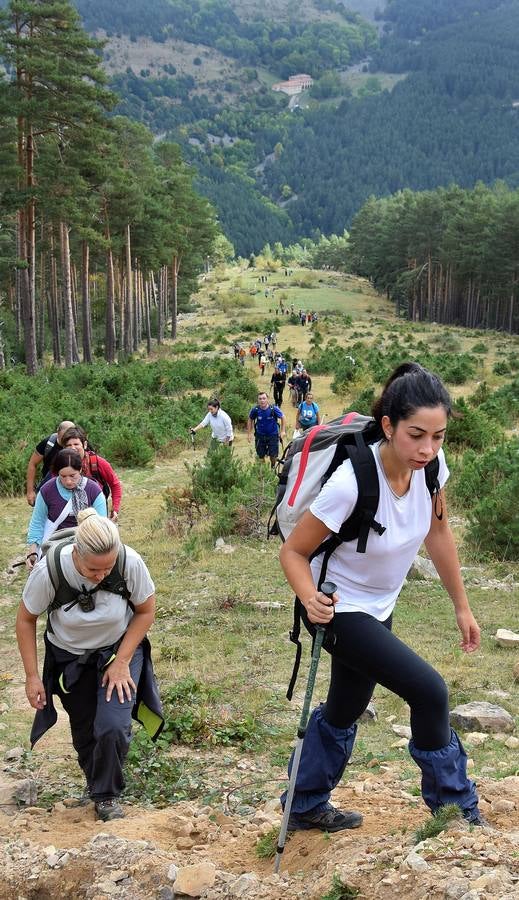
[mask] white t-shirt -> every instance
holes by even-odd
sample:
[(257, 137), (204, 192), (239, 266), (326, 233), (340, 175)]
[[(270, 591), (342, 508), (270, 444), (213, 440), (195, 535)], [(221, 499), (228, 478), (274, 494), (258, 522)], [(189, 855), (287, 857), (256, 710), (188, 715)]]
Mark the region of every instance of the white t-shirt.
[[(95, 609), (84, 613), (76, 602), (67, 612), (63, 607), (51, 613), (51, 623), (54, 633), (48, 633), (49, 641), (62, 649), (79, 655), (88, 649), (96, 649), (114, 644), (124, 634), (133, 615), (131, 608), (122, 596), (106, 591), (100, 590), (94, 594)], [(23, 591), (22, 597), (26, 609), (34, 615), (40, 615), (46, 611), (55, 596), (44, 556), (33, 569)], [(136, 551), (127, 546), (126, 551), (125, 581), (131, 594), (130, 599), (134, 607), (144, 603), (155, 591), (155, 587), (145, 563)], [(81, 575), (74, 566), (72, 555), (73, 544), (63, 547), (60, 558), (64, 576), (71, 586), (79, 589), (83, 586), (88, 589), (95, 587), (95, 583)]]
[(202, 421), (202, 426), (210, 425), (212, 433), (212, 437), (221, 442), (228, 440), (233, 440), (233, 429), (231, 420), (228, 414), (220, 408), (214, 416), (211, 412), (208, 412)]
[[(378, 453), (378, 445), (372, 445), (379, 478), (380, 498), (375, 519), (387, 529), (381, 536), (370, 528), (366, 553), (356, 552), (357, 540), (341, 543), (329, 559), (326, 579), (336, 583), (339, 600), (335, 608), (336, 612), (355, 611), (365, 612), (382, 622), (391, 614), (408, 571), (424, 539), (430, 530), (432, 511), (431, 497), (426, 484), (424, 469), (412, 472), (409, 489), (403, 497), (397, 497), (388, 484)], [(353, 511), (358, 497), (357, 483), (351, 463), (348, 459), (332, 475), (310, 507), (310, 511), (334, 533), (338, 532), (341, 526)], [(442, 488), (449, 475), (443, 451), (440, 449), (438, 479)], [(320, 574), (322, 559), (321, 555), (312, 560), (311, 566), (316, 584)]]

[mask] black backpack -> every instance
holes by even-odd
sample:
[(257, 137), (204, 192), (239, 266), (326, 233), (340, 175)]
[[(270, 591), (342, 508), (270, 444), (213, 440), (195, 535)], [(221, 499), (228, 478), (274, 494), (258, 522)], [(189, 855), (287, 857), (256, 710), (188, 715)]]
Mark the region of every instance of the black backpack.
[(126, 545), (121, 544), (115, 564), (112, 570), (101, 582), (91, 589), (78, 589), (71, 586), (65, 578), (61, 564), (61, 553), (64, 547), (74, 542), (75, 529), (71, 528), (56, 532), (42, 545), (42, 556), (46, 557), (49, 576), (55, 591), (55, 595), (47, 609), (48, 618), (47, 630), (53, 633), (50, 617), (50, 613), (64, 607), (66, 612), (79, 602), (83, 602), (89, 599), (93, 602), (95, 593), (99, 590), (105, 590), (122, 596), (133, 610), (130, 600), (131, 593), (127, 586), (125, 578), (126, 556)]

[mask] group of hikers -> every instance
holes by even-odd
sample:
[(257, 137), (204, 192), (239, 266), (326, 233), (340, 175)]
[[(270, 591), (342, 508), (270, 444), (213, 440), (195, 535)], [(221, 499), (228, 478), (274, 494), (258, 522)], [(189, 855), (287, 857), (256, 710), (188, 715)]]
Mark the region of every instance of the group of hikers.
[[(280, 559), (288, 582), (298, 598), (303, 622), (313, 637), (318, 626), (326, 628), (325, 648), (331, 655), (331, 677), (326, 699), (313, 710), (299, 760), (289, 822), (290, 830), (318, 829), (332, 832), (361, 826), (362, 814), (332, 806), (329, 799), (352, 753), (358, 722), (378, 683), (408, 703), (412, 737), (408, 749), (422, 773), (422, 797), (432, 812), (454, 802), (471, 825), (484, 825), (474, 784), (467, 776), (465, 750), (449, 722), (448, 690), (441, 675), (392, 633), (393, 610), (410, 565), (423, 541), (451, 598), (464, 652), (476, 651), (481, 638), (463, 584), (454, 540), (448, 522), (444, 490), (449, 474), (442, 448), (452, 404), (440, 379), (414, 362), (396, 368), (373, 407), (373, 440), (367, 446), (379, 491), (378, 509), (368, 524), (369, 538), (361, 552), (357, 540), (335, 541), (329, 553), (329, 539), (337, 536), (355, 509), (360, 490), (350, 458), (338, 466), (283, 544)], [(90, 449), (85, 432), (67, 420), (35, 448), (27, 471), (27, 500), (33, 508), (26, 555), (29, 574), (17, 616), (17, 635), (26, 677), (26, 695), (36, 713), (31, 736), (32, 745), (57, 719), (52, 696), (57, 695), (69, 717), (73, 743), (85, 778), (85, 800), (94, 800), (97, 817), (106, 821), (123, 815), (120, 798), (124, 785), (123, 766), (130, 740), (132, 714), (156, 737), (163, 723), (147, 635), (155, 616), (155, 587), (141, 555), (121, 542), (116, 522), (121, 498), (120, 482), (109, 464)], [(257, 456), (274, 464), (287, 429), (279, 383), (273, 382), (276, 392), (271, 406), (267, 392), (261, 390), (246, 419), (249, 442), (254, 431)], [(217, 399), (209, 400), (206, 416), (192, 431), (209, 426), (215, 441), (231, 446), (234, 438), (232, 423)], [(298, 425), (303, 431), (318, 414), (309, 379), (298, 410)], [(47, 614), (43, 672), (37, 662), (36, 621)], [(427, 482), (427, 468), (437, 460), (434, 493)], [(321, 591), (324, 576), (337, 585), (331, 596)], [(111, 509), (108, 513), (101, 477), (110, 487)], [(35, 486), (36, 466), (43, 463), (42, 480)], [(53, 540), (61, 532), (68, 537), (62, 542)]]

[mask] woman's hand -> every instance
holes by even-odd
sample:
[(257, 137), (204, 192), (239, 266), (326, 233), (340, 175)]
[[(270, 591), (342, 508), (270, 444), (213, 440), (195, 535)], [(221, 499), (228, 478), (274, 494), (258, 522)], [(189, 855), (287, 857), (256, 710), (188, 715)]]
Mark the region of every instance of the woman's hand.
[(28, 550), (26, 557), (26, 567), (30, 573), (33, 569), (38, 560), (38, 552), (35, 548), (35, 545), (32, 545)]
[(25, 691), (31, 707), (42, 710), (46, 705), (46, 697), (44, 685), (38, 675), (26, 677), (25, 687)]
[(480, 629), (470, 609), (470, 608), (456, 612), (457, 625), (462, 635), (462, 640), (459, 645), (464, 652), (472, 652), (478, 649), (480, 645)]
[(327, 625), (332, 621), (334, 614), (334, 607), (338, 600), (338, 594), (333, 594), (332, 599), (321, 592), (317, 592), (304, 602), (309, 621), (313, 624)]
[(130, 674), (129, 663), (116, 659), (106, 667), (102, 680), (102, 686), (107, 688), (106, 693), (106, 702), (110, 701), (114, 689), (115, 689), (120, 703), (124, 703), (126, 700), (131, 701), (135, 695), (136, 690), (136, 686)]

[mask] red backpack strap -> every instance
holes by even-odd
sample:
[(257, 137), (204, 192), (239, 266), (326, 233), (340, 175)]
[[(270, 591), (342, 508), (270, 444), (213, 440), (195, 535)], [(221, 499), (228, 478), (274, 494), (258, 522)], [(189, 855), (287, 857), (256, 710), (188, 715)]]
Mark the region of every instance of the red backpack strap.
[[(288, 506), (293, 506), (294, 504), (306, 470), (308, 462), (311, 446), (315, 438), (319, 431), (327, 427), (325, 423), (312, 428), (306, 438), (304, 443), (299, 466), (298, 474), (288, 502)], [(359, 414), (355, 412), (349, 412), (343, 419), (341, 424), (345, 425), (350, 423)]]

